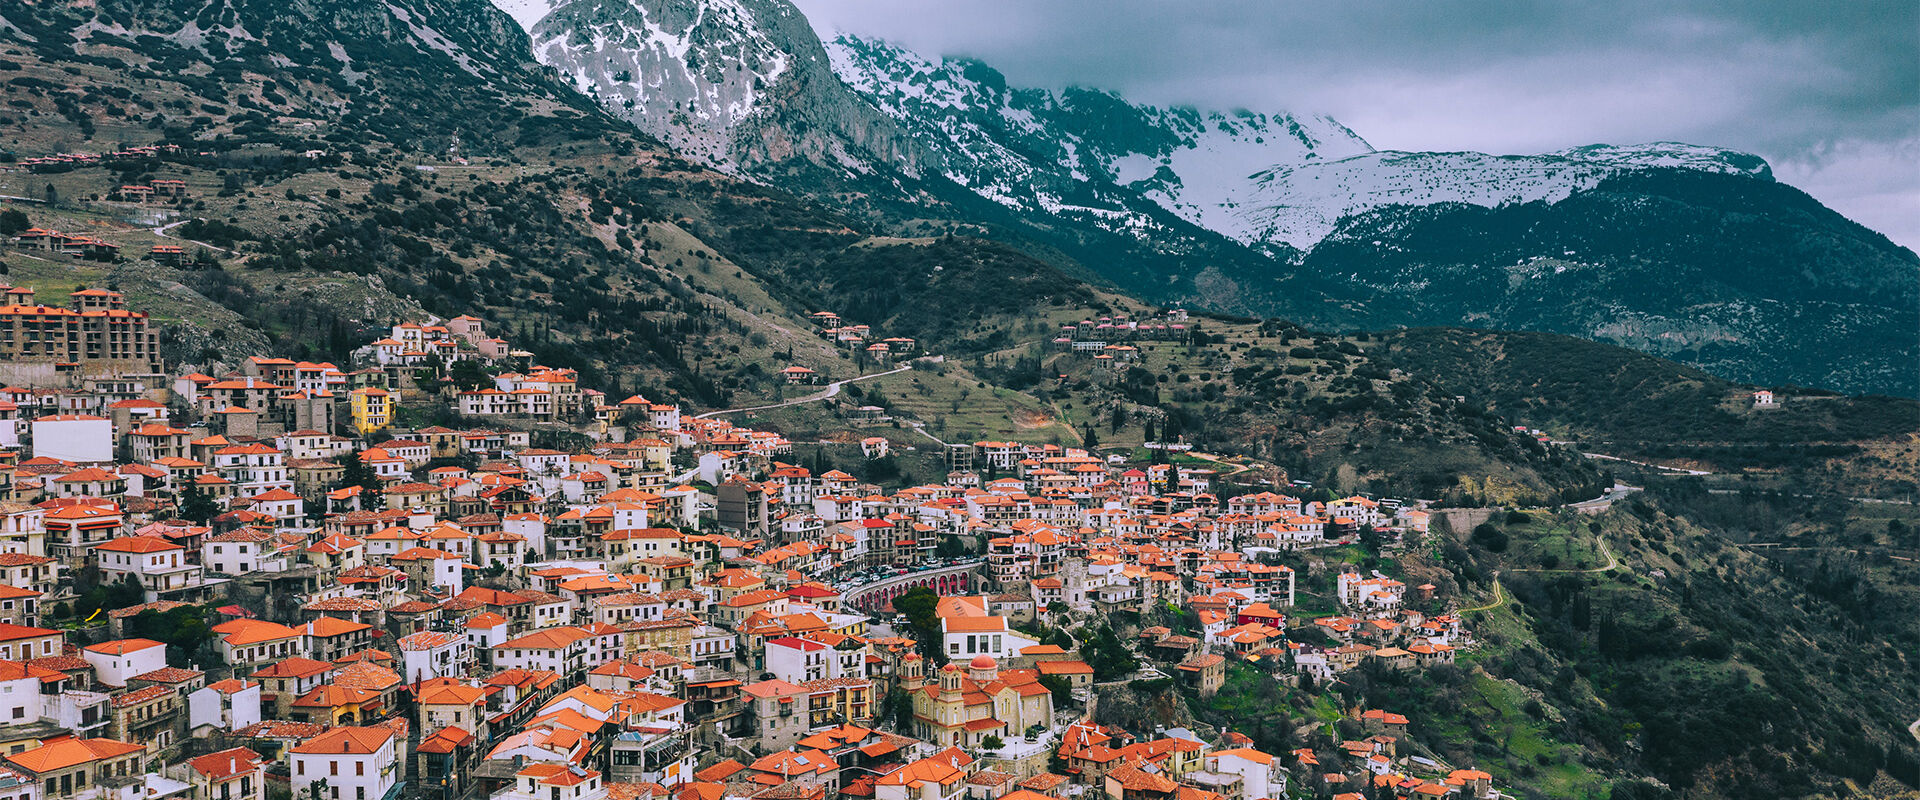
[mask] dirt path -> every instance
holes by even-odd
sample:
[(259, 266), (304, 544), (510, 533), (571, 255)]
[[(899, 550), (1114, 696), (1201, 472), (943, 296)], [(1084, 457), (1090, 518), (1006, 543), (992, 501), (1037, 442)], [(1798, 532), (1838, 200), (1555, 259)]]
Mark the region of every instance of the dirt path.
[(1213, 455), (1196, 451), (1188, 451), (1189, 456), (1225, 467), (1234, 467), (1233, 471), (1225, 473), (1219, 477), (1230, 477), (1253, 469), (1253, 463), (1236, 464), (1222, 459)]
[(1464, 614), (1491, 610), (1506, 605), (1508, 599), (1498, 578), (1498, 572), (1494, 572), (1494, 586), (1495, 600), (1491, 603), (1476, 607), (1459, 609), (1458, 613)]

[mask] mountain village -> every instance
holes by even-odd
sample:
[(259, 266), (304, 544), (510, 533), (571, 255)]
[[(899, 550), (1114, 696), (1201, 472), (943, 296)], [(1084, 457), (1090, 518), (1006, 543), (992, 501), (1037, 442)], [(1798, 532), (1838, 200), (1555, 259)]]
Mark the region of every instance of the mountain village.
[(1525, 15), (1437, 5), (1383, 18), (1362, 5), (857, 4), (822, 0), (142, 0), (0, 3), (0, 586), (0, 800), (1920, 800), (1920, 230), (1887, 209), (1911, 106), (1912, 7), (1545, 9)]
[[(1131, 730), (1098, 722), (1102, 686), (1159, 685), (1207, 700), (1235, 673), (1296, 686), (1325, 685), (1356, 669), (1417, 670), (1452, 662), (1474, 639), (1436, 589), (1334, 562), (1322, 614), (1301, 614), (1301, 559), (1327, 549), (1416, 547), (1428, 531), (1429, 512), (1391, 499), (1242, 492), (1221, 500), (1219, 475), (1195, 464), (1143, 463), (1073, 447), (992, 440), (943, 447), (943, 482), (888, 488), (794, 462), (787, 439), (641, 397), (607, 398), (567, 370), (540, 366), (473, 317), (401, 322), (344, 366), (259, 356), (219, 375), (163, 372), (149, 320), (112, 290), (76, 290), (63, 305), (42, 305), (32, 288), (10, 286), (0, 316), (10, 385), (0, 391), (0, 572), (0, 713), (7, 716), (0, 799), (582, 800), (871, 797), (880, 800), (1232, 800), (1292, 797), (1486, 798), (1500, 796), (1486, 773), (1421, 757), (1406, 736), (1409, 719), (1388, 709), (1349, 708), (1292, 752), (1261, 752), (1247, 732), (1201, 726)], [(485, 386), (454, 394), (459, 415), (489, 427), (398, 426), (421, 373), (483, 375)], [(1131, 339), (1166, 337), (1173, 324), (1100, 320), (1062, 329), (1056, 348), (1125, 360)], [(910, 363), (920, 345), (817, 314), (820, 334), (881, 364)], [(534, 446), (557, 423), (588, 434), (571, 450)], [(886, 458), (888, 439), (868, 437), (860, 456)], [(787, 383), (817, 383), (812, 369), (785, 370)]]

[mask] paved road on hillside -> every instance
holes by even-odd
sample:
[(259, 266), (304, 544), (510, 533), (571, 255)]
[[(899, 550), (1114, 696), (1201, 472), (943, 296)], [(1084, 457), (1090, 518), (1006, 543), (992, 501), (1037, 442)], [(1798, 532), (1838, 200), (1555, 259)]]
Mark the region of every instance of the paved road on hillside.
[(1568, 507), (1584, 513), (1600, 513), (1610, 509), (1612, 504), (1636, 492), (1642, 491), (1642, 488), (1617, 483), (1597, 498), (1568, 504)]
[(824, 400), (836, 396), (846, 384), (864, 381), (900, 373), (912, 369), (912, 361), (889, 371), (845, 379), (828, 384), (824, 390), (804, 397), (778, 403), (765, 405), (712, 411), (697, 415), (696, 419), (705, 419), (721, 415), (769, 410)]
[[(1593, 459), (1622, 462), (1681, 475), (1694, 476), (1708, 476), (1717, 474), (1711, 471), (1671, 467), (1598, 453), (1583, 452), (1582, 456)], [(1848, 497), (1847, 500), (1855, 502), (1903, 505), (1915, 505), (1914, 501), (1897, 499), (1865, 497)], [(1707, 490), (1709, 494), (1731, 495), (1745, 493), (1744, 489), (1713, 488)], [(1816, 498), (1820, 495), (1800, 493), (1786, 495), (1801, 498)], [(1577, 506), (1584, 504), (1573, 504)]]
[(1583, 456), (1592, 459), (1608, 460), (1632, 464), (1654, 469), (1694, 476), (1704, 476), (1714, 474), (1709, 471), (1688, 469), (1671, 467), (1655, 464), (1599, 453), (1581, 452)]
[[(1885, 504), (1902, 505), (1913, 505), (1914, 501), (1908, 500), (1866, 497), (1847, 497), (1846, 499), (1851, 502)], [(1733, 495), (1744, 494), (1747, 490), (1735, 489), (1708, 489), (1708, 494), (1725, 495)], [(1783, 493), (1782, 496), (1792, 497), (1804, 499), (1819, 499), (1825, 496), (1806, 493)]]
[(159, 237), (177, 241), (185, 242), (221, 252), (232, 252), (226, 249), (202, 242), (173, 236), (168, 232), (172, 229), (192, 221), (192, 219), (186, 219), (151, 228), (150, 231)]
[(912, 428), (916, 433), (942, 446), (943, 448), (952, 446), (949, 443), (929, 433), (925, 429), (925, 423), (916, 421), (906, 423), (908, 427)]

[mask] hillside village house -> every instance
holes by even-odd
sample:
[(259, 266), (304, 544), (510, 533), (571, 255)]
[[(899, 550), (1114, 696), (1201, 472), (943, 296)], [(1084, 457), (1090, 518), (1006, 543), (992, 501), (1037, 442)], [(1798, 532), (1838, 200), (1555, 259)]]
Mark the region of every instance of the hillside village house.
[[(265, 800), (269, 783), (298, 797), (392, 800), (411, 773), (423, 795), (570, 800), (876, 797), (880, 800), (1037, 800), (1098, 794), (1125, 800), (1281, 797), (1310, 776), (1316, 785), (1383, 786), (1407, 797), (1487, 800), (1497, 789), (1462, 770), (1443, 775), (1408, 758), (1406, 718), (1359, 711), (1367, 739), (1346, 748), (1270, 757), (1237, 733), (1127, 732), (1095, 725), (1054, 700), (1093, 692), (1096, 670), (1083, 642), (1021, 633), (1028, 621), (1073, 632), (1117, 613), (1142, 615), (1142, 636), (1118, 645), (1208, 697), (1239, 675), (1333, 679), (1354, 668), (1434, 668), (1474, 644), (1446, 591), (1355, 571), (1330, 577), (1338, 614), (1309, 619), (1294, 607), (1297, 556), (1374, 526), (1388, 549), (1419, 544), (1429, 518), (1414, 504), (1356, 495), (1322, 502), (1287, 496), (1283, 484), (1221, 500), (1213, 470), (1057, 445), (989, 440), (937, 449), (946, 471), (922, 486), (873, 485), (837, 468), (789, 463), (794, 443), (723, 415), (701, 418), (660, 397), (608, 395), (488, 334), (485, 321), (464, 317), (397, 322), (342, 364), (259, 356), (161, 375), (141, 340), (120, 339), (119, 359), (90, 359), (73, 379), (0, 387), (0, 694), (7, 773), (52, 799), (99, 788), (169, 797)], [(1063, 327), (1061, 352), (1120, 366), (1150, 356), (1143, 342), (1180, 340), (1172, 318), (1106, 319)], [(107, 579), (139, 581), (149, 603), (103, 611), (113, 638), (66, 633), (47, 604), (93, 566)], [(93, 319), (130, 333), (147, 324), (111, 293), (75, 293), (64, 310), (37, 307), (27, 291), (9, 294), (14, 316), (86, 346)], [(209, 622), (220, 665), (126, 634), (146, 610), (170, 615), (190, 604)], [(819, 334), (850, 356), (878, 363), (919, 353), (919, 343), (821, 312)], [(893, 621), (902, 592), (936, 589), (934, 642)], [(828, 448), (837, 459), (902, 457), (902, 440), (860, 435)], [(414, 372), (482, 371), (479, 389), (433, 397)], [(403, 401), (467, 423), (407, 429)], [(833, 366), (788, 364), (777, 383), (813, 385)], [(905, 412), (876, 407), (847, 409), (856, 428)], [(59, 367), (63, 355), (34, 343), (31, 358)], [(1333, 639), (1327, 647), (1294, 642), (1303, 629)], [(372, 472), (343, 485), (353, 460)], [(1160, 615), (1194, 621), (1176, 633)]]
[(389, 800), (391, 792), (402, 779), (395, 732), (388, 728), (344, 726), (330, 729), (291, 748), (288, 752), (291, 769), (290, 782), (296, 797), (305, 797), (309, 786), (324, 780), (327, 800)]
[(4, 760), (8, 767), (25, 773), (46, 797), (80, 797), (101, 787), (127, 786), (136, 782), (145, 769), (142, 760), (149, 754), (146, 745), (103, 738), (80, 738), (72, 736), (56, 736), (29, 749), (8, 754)]
[(107, 579), (116, 582), (130, 577), (144, 587), (149, 602), (163, 597), (176, 598), (203, 589), (201, 565), (188, 562), (185, 547), (152, 537), (123, 537), (102, 543), (93, 549), (98, 566)]
[(144, 639), (123, 639), (82, 647), (80, 655), (94, 670), (95, 678), (100, 684), (111, 687), (124, 687), (136, 676), (152, 673), (166, 667), (166, 645), (160, 642)]
[(252, 750), (245, 747), (238, 747), (205, 754), (188, 760), (188, 764), (192, 771), (193, 786), (197, 796), (211, 800), (263, 800), (266, 790), (266, 770), (268, 762)]

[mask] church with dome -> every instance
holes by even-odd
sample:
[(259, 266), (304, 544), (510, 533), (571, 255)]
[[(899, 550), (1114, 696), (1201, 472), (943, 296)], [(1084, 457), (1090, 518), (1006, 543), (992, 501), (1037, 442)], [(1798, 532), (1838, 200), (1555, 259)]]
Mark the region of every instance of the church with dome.
[(912, 695), (915, 736), (937, 745), (977, 747), (990, 735), (1004, 740), (1020, 736), (1035, 724), (1051, 728), (1055, 723), (1052, 693), (1039, 682), (1040, 672), (1030, 669), (1001, 670), (992, 655), (976, 655), (965, 667), (951, 663), (940, 668), (931, 682), (917, 668), (922, 662), (912, 658), (901, 683)]

